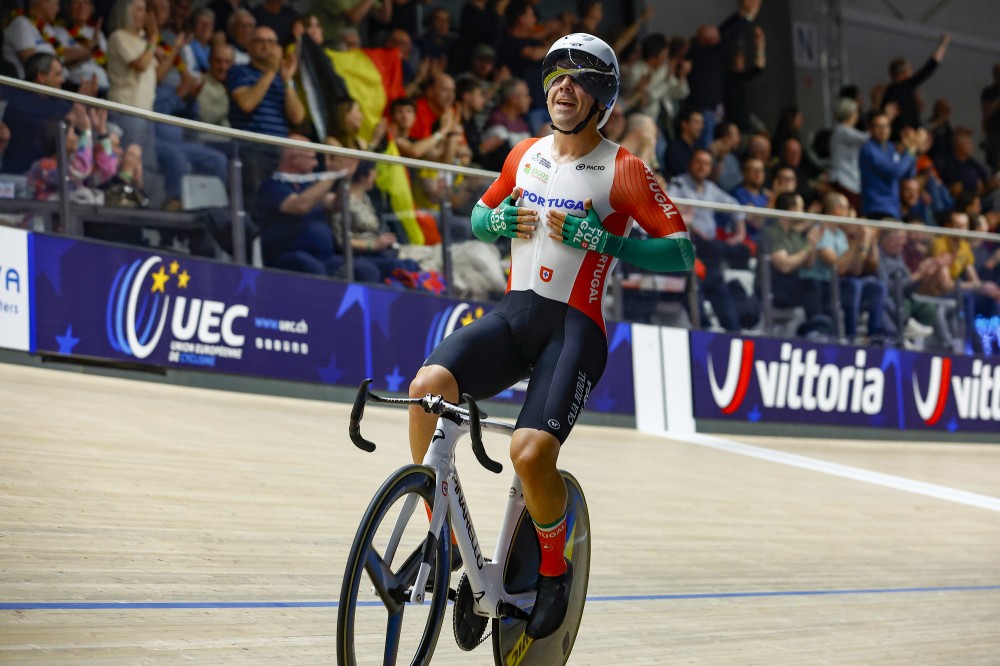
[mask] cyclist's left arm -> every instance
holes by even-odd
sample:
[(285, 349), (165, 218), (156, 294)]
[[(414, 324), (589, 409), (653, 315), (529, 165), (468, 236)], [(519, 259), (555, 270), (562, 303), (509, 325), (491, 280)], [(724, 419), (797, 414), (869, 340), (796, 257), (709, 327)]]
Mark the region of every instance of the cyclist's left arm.
[(616, 213), (634, 218), (650, 237), (646, 239), (626, 237), (609, 232), (591, 205), (585, 217), (566, 216), (562, 223), (562, 241), (571, 246), (612, 256), (645, 269), (670, 272), (690, 271), (694, 265), (694, 250), (681, 214), (660, 187), (653, 174), (640, 159), (623, 150), (616, 159), (616, 169), (609, 203)]

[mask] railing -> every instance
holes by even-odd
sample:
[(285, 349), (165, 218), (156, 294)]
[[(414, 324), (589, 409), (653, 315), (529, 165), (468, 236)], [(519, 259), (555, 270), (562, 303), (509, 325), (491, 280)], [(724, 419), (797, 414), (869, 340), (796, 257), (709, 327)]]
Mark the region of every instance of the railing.
[[(299, 141), (213, 125), (180, 117), (142, 110), (122, 104), (6, 77), (0, 76), (0, 92), (6, 87), (81, 104), (152, 122), (183, 128), (232, 143), (228, 174), (232, 259), (239, 263), (247, 263), (244, 191), (241, 180), (244, 167), (239, 142), (282, 148), (307, 148), (321, 155), (352, 158), (370, 162), (396, 164), (412, 169), (424, 169), (444, 173), (450, 187), (455, 177), (483, 179), (487, 183), (499, 175), (491, 171)], [(70, 200), (64, 146), (60, 143), (59, 157), (60, 187), (58, 202), (12, 201), (0, 199), (0, 212), (22, 209), (43, 213), (49, 230), (53, 215), (58, 215), (65, 233), (78, 236), (83, 234), (82, 220), (99, 214), (110, 221), (128, 219), (166, 227), (185, 228), (193, 224), (191, 214), (156, 211), (119, 210), (74, 204)], [(673, 196), (675, 205), (774, 219), (780, 218), (837, 224), (843, 226), (866, 226), (881, 230), (898, 230), (913, 231), (913, 226), (903, 223), (784, 211), (736, 205), (709, 203)], [(439, 223), (443, 239), (443, 271), (447, 284), (452, 284), (451, 245), (451, 202), (446, 195), (440, 203)], [(758, 266), (762, 297), (762, 314), (765, 332), (773, 332), (772, 300), (766, 256), (761, 252)], [(1000, 242), (1000, 234), (940, 228), (923, 227), (920, 231), (930, 234)], [(614, 318), (622, 319), (622, 287), (620, 270), (612, 278), (611, 289)], [(696, 280), (688, 279), (686, 288), (693, 325), (699, 327)], [(352, 279), (353, 254), (349, 240), (350, 224), (343, 224), (345, 238), (341, 239), (347, 264), (347, 279)], [(349, 217), (347, 197), (342, 196), (344, 220)], [(348, 184), (343, 178), (339, 186), (343, 195)]]

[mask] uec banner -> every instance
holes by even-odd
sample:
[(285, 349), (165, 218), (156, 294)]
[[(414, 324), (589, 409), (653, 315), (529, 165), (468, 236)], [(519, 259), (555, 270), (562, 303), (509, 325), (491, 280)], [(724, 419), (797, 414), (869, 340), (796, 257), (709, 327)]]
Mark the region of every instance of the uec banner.
[(1000, 432), (1000, 367), (974, 357), (937, 355), (885, 348), (864, 348), (816, 344), (804, 341), (741, 337), (694, 331), (690, 333), (692, 378), (695, 418), (730, 419), (754, 422), (795, 423), (923, 430)]
[(31, 295), (29, 271), (29, 248), (32, 237), (27, 231), (0, 226), (0, 347), (27, 351), (31, 351)]
[[(136, 363), (340, 385), (356, 386), (366, 377), (374, 377), (376, 389), (405, 392), (407, 383), (433, 348), (450, 333), (484, 315), (490, 306), (404, 291), (223, 264), (191, 258), (42, 235), (34, 235), (34, 281), (37, 297), (37, 346), (40, 351)], [(589, 410), (633, 414), (630, 326), (626, 324), (609, 325), (611, 352), (607, 371), (588, 402)], [(521, 402), (524, 386), (503, 393), (500, 399)]]

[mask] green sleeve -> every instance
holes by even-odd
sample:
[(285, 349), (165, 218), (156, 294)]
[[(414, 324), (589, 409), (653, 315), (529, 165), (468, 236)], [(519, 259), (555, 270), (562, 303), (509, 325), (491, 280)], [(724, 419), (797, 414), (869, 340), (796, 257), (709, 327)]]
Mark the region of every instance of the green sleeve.
[(687, 238), (674, 238), (666, 237), (641, 239), (612, 236), (605, 247), (604, 252), (634, 265), (650, 270), (662, 272), (689, 272), (694, 266), (694, 252), (692, 242)]
[(471, 219), (472, 231), (476, 237), (485, 242), (494, 242), (500, 237), (490, 232), (487, 228), (487, 222), (492, 211), (481, 203), (477, 203), (474, 208), (471, 214)]

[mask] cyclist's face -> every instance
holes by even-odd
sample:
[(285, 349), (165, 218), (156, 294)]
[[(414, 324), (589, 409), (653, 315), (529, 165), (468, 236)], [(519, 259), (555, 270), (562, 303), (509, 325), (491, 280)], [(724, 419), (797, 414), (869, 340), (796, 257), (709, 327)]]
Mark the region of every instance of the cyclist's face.
[(556, 125), (562, 127), (573, 127), (586, 117), (595, 101), (593, 97), (584, 91), (583, 87), (572, 77), (568, 75), (563, 75), (554, 81), (548, 92), (547, 103), (549, 114)]

